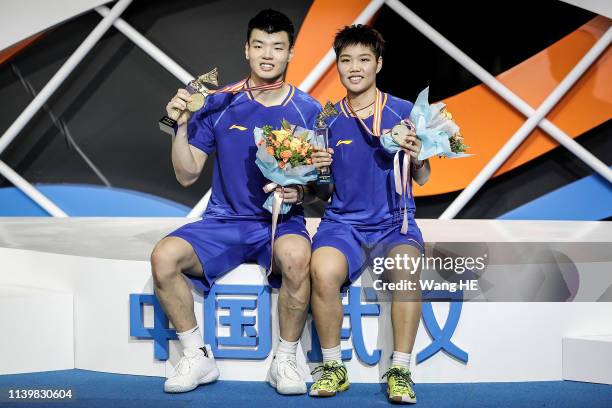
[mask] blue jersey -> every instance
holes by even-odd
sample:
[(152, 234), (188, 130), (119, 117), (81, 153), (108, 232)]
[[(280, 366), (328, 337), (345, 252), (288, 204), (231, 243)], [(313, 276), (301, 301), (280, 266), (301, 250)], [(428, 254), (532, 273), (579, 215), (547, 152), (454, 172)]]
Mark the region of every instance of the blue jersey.
[[(333, 160), (331, 169), (335, 187), (331, 201), (326, 210), (324, 218), (360, 227), (385, 227), (402, 223), (403, 200), (395, 191), (393, 168), (393, 155), (386, 152), (380, 143), (380, 139), (367, 133), (358, 120), (349, 113), (341, 100), (335, 107), (341, 113), (329, 122), (329, 144), (334, 150)], [(384, 107), (382, 111), (381, 130), (390, 129), (402, 119), (409, 118), (413, 103), (383, 93)], [(412, 196), (407, 203), (408, 218), (414, 218), (415, 206)], [(363, 121), (372, 130), (373, 115)], [(409, 187), (412, 192), (412, 180), (409, 180)]]
[[(221, 93), (208, 96), (205, 106), (193, 115), (188, 124), (188, 136), (190, 144), (210, 155), (216, 152), (216, 159), (213, 172), (212, 193), (204, 216), (220, 219), (270, 220), (270, 214), (262, 206), (268, 195), (262, 188), (271, 181), (264, 178), (259, 168), (255, 163), (257, 149), (253, 134), (254, 128), (269, 125), (279, 129), (284, 118), (292, 124), (311, 129), (321, 108), (319, 103), (307, 94), (290, 85), (290, 89), (284, 101), (280, 105), (267, 107), (256, 101), (250, 92), (228, 93)], [(304, 214), (301, 206), (293, 206), (290, 215)]]

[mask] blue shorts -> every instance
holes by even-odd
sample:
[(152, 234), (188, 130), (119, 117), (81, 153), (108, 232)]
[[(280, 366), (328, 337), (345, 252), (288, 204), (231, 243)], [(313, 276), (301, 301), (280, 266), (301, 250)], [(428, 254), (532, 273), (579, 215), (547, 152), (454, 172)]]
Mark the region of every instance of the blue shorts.
[[(192, 278), (195, 283), (202, 282), (205, 293), (209, 291), (213, 283), (227, 273), (243, 263), (254, 262), (267, 269), (269, 268), (271, 259), (271, 222), (265, 221), (241, 220), (225, 220), (213, 218), (204, 218), (181, 227), (167, 235), (182, 238), (192, 246), (202, 265), (204, 272), (204, 279)], [(281, 216), (277, 225), (275, 239), (287, 234), (294, 234), (302, 236), (310, 242), (310, 236), (306, 230), (304, 216)], [(268, 277), (269, 283), (272, 287), (279, 288), (281, 283), (281, 275), (274, 273)]]
[(410, 245), (418, 249), (420, 253), (424, 254), (424, 243), (421, 232), (414, 219), (409, 217), (409, 227), (406, 235), (400, 233), (401, 225), (395, 225), (390, 227), (374, 228), (360, 228), (349, 224), (323, 219), (313, 239), (312, 251), (325, 246), (336, 248), (346, 257), (348, 267), (347, 286), (351, 284), (360, 277), (362, 273), (368, 266), (372, 266), (373, 259), (379, 257), (386, 257), (391, 249), (398, 245)]

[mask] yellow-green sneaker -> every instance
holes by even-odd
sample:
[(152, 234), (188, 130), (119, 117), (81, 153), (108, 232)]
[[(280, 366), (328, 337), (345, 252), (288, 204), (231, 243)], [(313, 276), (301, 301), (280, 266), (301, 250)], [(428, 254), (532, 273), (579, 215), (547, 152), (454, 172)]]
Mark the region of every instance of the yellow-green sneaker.
[(387, 377), (387, 392), (389, 401), (396, 403), (408, 404), (409, 403), (416, 403), (416, 395), (413, 389), (414, 382), (412, 380), (410, 370), (404, 367), (398, 366), (392, 366), (383, 376), (383, 378)]
[(348, 377), (346, 368), (343, 363), (340, 363), (336, 361), (329, 361), (318, 367), (311, 373), (313, 375), (319, 372), (322, 373), (319, 379), (311, 385), (309, 395), (315, 397), (330, 397), (336, 395), (337, 392), (341, 392), (347, 390), (349, 387)]

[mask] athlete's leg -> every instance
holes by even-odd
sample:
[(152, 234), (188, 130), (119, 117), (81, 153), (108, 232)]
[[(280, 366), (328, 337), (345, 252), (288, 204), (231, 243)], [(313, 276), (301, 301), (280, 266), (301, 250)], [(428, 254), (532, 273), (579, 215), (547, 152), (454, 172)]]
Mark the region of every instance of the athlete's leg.
[[(386, 279), (391, 282), (398, 283), (403, 281), (414, 282), (414, 289), (408, 289), (403, 291), (397, 290), (392, 292), (391, 318), (393, 329), (394, 347), (392, 365), (385, 375), (387, 379), (387, 389), (388, 399), (393, 402), (406, 403), (416, 403), (416, 395), (413, 388), (410, 370), (411, 355), (421, 315), (420, 287), (419, 283), (420, 273), (420, 262), (416, 269), (407, 270), (402, 262), (402, 269), (396, 265), (393, 269), (386, 271)], [(387, 256), (391, 258), (402, 259), (406, 256), (420, 259), (421, 253), (420, 249), (407, 244), (394, 246)]]
[(176, 329), (183, 349), (183, 356), (175, 368), (176, 372), (174, 376), (166, 380), (164, 384), (164, 391), (171, 393), (187, 392), (195, 389), (198, 385), (213, 382), (219, 377), (219, 372), (214, 359), (204, 345), (201, 333), (197, 325), (193, 307), (194, 302), (191, 290), (185, 280), (183, 273), (198, 277), (204, 276), (202, 266), (191, 245), (181, 238), (171, 236), (163, 239), (156, 245), (151, 255), (152, 271), (156, 295), (166, 314)]
[(184, 273), (197, 277), (203, 277), (203, 268), (191, 245), (181, 238), (171, 236), (163, 239), (157, 243), (151, 255), (151, 264), (155, 293), (166, 314), (178, 332), (182, 332), (194, 328), (197, 324), (194, 312), (194, 303), (193, 296), (183, 274)]
[[(410, 281), (415, 283), (415, 290), (393, 291), (392, 296), (391, 318), (393, 327), (394, 351), (398, 351), (404, 353), (411, 353), (413, 347), (421, 316), (421, 293), (419, 284), (420, 272), (420, 263), (416, 271), (395, 268), (386, 272), (387, 279), (391, 282), (400, 282), (404, 280)], [(394, 258), (399, 255), (402, 260), (405, 254), (409, 257), (420, 258), (421, 254), (420, 250), (413, 246), (407, 244), (403, 244), (393, 247), (387, 257)]]
[(293, 234), (286, 234), (277, 239), (275, 243), (274, 254), (282, 273), (282, 284), (279, 292), (278, 307), (280, 334), (282, 339), (292, 342), (298, 341), (301, 336), (307, 315), (310, 296), (310, 283), (309, 270), (311, 254), (311, 244), (304, 236)]
[(311, 279), (312, 289), (311, 306), (316, 327), (322, 348), (331, 348), (340, 345), (340, 334), (343, 317), (343, 310), (340, 295), (340, 290), (348, 275), (348, 266), (345, 256), (336, 248), (326, 246), (315, 249), (311, 261)]
[(314, 251), (311, 262), (312, 295), (311, 304), (313, 315), (323, 354), (323, 365), (316, 369), (321, 372), (320, 377), (312, 384), (309, 395), (317, 397), (330, 397), (349, 388), (347, 371), (341, 359), (340, 334), (343, 318), (343, 309), (340, 296), (341, 287), (346, 282), (348, 274), (348, 265), (345, 255), (339, 250), (330, 246), (321, 246)]

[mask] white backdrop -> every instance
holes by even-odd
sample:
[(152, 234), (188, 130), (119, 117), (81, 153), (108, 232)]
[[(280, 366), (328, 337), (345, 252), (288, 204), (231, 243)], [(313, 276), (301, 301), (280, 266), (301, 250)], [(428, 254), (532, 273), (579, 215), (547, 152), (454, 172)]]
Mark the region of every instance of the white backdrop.
[(37, 33), (64, 22), (64, 21), (104, 4), (109, 1), (91, 0), (21, 0), (19, 1), (3, 1), (0, 5), (2, 9), (0, 16), (0, 51), (12, 45)]

